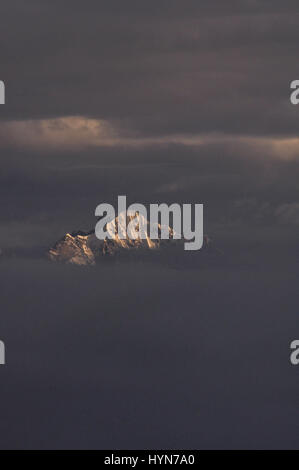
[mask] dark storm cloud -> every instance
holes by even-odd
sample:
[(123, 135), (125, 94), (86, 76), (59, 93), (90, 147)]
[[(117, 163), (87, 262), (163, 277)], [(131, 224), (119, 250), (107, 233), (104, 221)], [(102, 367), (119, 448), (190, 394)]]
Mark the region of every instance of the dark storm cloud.
[[(7, 347), (7, 367), (0, 369), (0, 447), (7, 448), (298, 448), (298, 376), (289, 363), (289, 345), (298, 324), (298, 285), (299, 151), (298, 133), (299, 109), (289, 103), (289, 82), (299, 77), (299, 1), (217, 0), (104, 1), (9, 0), (0, 2), (0, 79), (6, 82), (6, 105), (0, 107), (0, 250), (1, 301), (0, 336)], [(68, 231), (95, 227), (94, 207), (104, 201), (115, 205), (119, 194), (126, 194), (129, 202), (204, 203), (204, 230), (223, 254), (218, 263), (202, 265), (183, 251), (179, 266), (172, 254), (155, 262), (109, 260), (93, 269), (53, 264), (42, 259), (47, 249)]]
[(2, 5), (0, 38), (1, 48), (1, 78), (7, 82), (7, 104), (5, 111), (1, 110), (1, 118), (20, 119), (80, 115), (120, 122), (122, 127), (143, 136), (148, 134), (197, 133), (216, 131), (246, 134), (296, 134), (298, 126), (298, 110), (289, 104), (289, 83), (299, 75), (297, 56), (299, 36), (298, 24), (299, 12), (295, 2), (244, 1), (234, 2), (158, 2), (102, 2), (88, 1), (82, 6), (82, 2), (27, 2), (13, 1)]
[(201, 270), (174, 270), (162, 265), (120, 263), (92, 269), (20, 260), (0, 263), (3, 291), (0, 324), (1, 336), (7, 347), (7, 367), (1, 369), (0, 410), (1, 448), (64, 448), (142, 448), (256, 448), (297, 448), (298, 375), (288, 363), (288, 345), (296, 330), (298, 319), (295, 303), (298, 290), (298, 268), (286, 272), (278, 262), (280, 251), (261, 267), (264, 250), (259, 248), (256, 259), (246, 253), (250, 263), (259, 263), (257, 270), (232, 267)]
[[(89, 230), (95, 223), (94, 210), (99, 203), (106, 202), (117, 205), (118, 194), (127, 194), (128, 203), (139, 202), (146, 204), (166, 202), (193, 203), (205, 203), (205, 231), (214, 235), (220, 243), (223, 234), (218, 231), (219, 227), (237, 222), (242, 229), (241, 239), (247, 231), (247, 224), (269, 225), (276, 227), (277, 222), (285, 224), (292, 230), (297, 213), (295, 209), (298, 202), (298, 180), (299, 164), (298, 160), (273, 159), (271, 155), (260, 154), (259, 149), (242, 149), (236, 146), (211, 143), (198, 148), (176, 145), (143, 149), (100, 148), (89, 152), (64, 152), (43, 154), (39, 152), (5, 151), (1, 166), (6, 170), (0, 174), (0, 192), (2, 203), (0, 218), (1, 224), (0, 247), (19, 245), (37, 245), (50, 246), (65, 233), (74, 230)], [(240, 239), (240, 232), (235, 235)]]
[[(6, 105), (0, 108), (1, 192), (4, 203), (1, 213), (1, 221), (13, 221), (17, 217), (28, 225), (46, 217), (47, 224), (57, 219), (56, 227), (61, 231), (81, 225), (81, 219), (93, 222), (93, 208), (104, 200), (114, 200), (117, 195), (123, 193), (140, 202), (169, 201), (203, 201), (216, 221), (222, 216), (225, 204), (229, 213), (228, 218), (241, 218), (234, 213), (239, 201), (256, 199), (257, 213), (264, 214), (264, 205), (270, 204), (271, 221), (277, 220), (276, 211), (281, 205), (297, 203), (298, 141), (288, 139), (298, 131), (299, 109), (289, 103), (289, 84), (299, 73), (297, 57), (299, 11), (296, 2), (240, 1), (190, 2), (102, 2), (96, 1), (80, 2), (22, 2), (13, 0), (2, 5), (0, 38), (1, 50), (1, 77), (6, 83)], [(245, 203), (242, 210), (252, 214)]]

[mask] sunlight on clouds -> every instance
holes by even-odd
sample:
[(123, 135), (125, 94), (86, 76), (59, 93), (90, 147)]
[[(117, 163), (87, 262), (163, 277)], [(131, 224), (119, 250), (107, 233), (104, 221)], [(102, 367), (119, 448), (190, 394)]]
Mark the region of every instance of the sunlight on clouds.
[(125, 132), (120, 128), (108, 121), (83, 117), (70, 116), (50, 119), (18, 121), (5, 121), (0, 124), (0, 141), (2, 146), (45, 151), (70, 150), (82, 150), (92, 147), (139, 147), (160, 146), (174, 144), (197, 147), (202, 146), (216, 145), (231, 146), (240, 153), (240, 158), (245, 150), (253, 153), (262, 157), (270, 157), (289, 160), (299, 159), (299, 138), (283, 138), (252, 136), (233, 135), (216, 133), (202, 134), (180, 134), (144, 136)]
[(60, 118), (39, 120), (13, 121), (2, 123), (0, 129), (1, 140), (7, 145), (20, 147), (39, 148), (43, 149), (47, 148), (51, 149), (55, 148), (70, 149), (79, 148), (96, 145), (111, 145), (115, 137), (113, 129), (105, 121), (80, 117), (64, 117)]

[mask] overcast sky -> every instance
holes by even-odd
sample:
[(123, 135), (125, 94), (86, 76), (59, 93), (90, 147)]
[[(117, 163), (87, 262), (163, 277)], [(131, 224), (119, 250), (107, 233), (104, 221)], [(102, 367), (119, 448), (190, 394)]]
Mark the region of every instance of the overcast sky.
[(254, 136), (297, 136), (298, 111), (289, 105), (289, 84), (292, 79), (298, 78), (299, 68), (297, 57), (298, 39), (298, 6), (296, 2), (265, 1), (209, 2), (202, 1), (145, 3), (136, 1), (86, 1), (84, 11), (80, 1), (25, 2), (12, 0), (1, 5), (1, 77), (7, 84), (7, 107), (1, 113), (1, 119), (44, 119), (73, 116), (103, 120), (112, 126), (135, 133), (141, 137), (186, 134), (196, 135), (213, 132)]
[(1, 191), (6, 201), (1, 217), (5, 219), (28, 218), (32, 212), (36, 220), (43, 215), (38, 205), (43, 206), (46, 216), (62, 207), (61, 218), (80, 208), (92, 216), (95, 206), (106, 198), (111, 199), (122, 193), (130, 195), (141, 202), (166, 199), (186, 202), (190, 199), (205, 203), (212, 214), (215, 206), (215, 220), (220, 221), (225, 200), (231, 216), (233, 212), (255, 214), (257, 219), (297, 225), (299, 221), (298, 185), (296, 175), (299, 163), (298, 136), (299, 108), (290, 104), (290, 82), (298, 77), (299, 9), (296, 1), (162, 1), (158, 2), (122, 1), (87, 1), (83, 4), (77, 1), (12, 1), (1, 4), (1, 78), (6, 83), (6, 103), (0, 110)]
[[(7, 366), (0, 369), (0, 446), (7, 448), (298, 448), (298, 370), (289, 363), (289, 344), (298, 334), (299, 120), (299, 107), (290, 104), (290, 82), (299, 78), (299, 1), (217, 0), (83, 0), (2, 0), (0, 7), (0, 79), (6, 84), (6, 104), (0, 106), (0, 250), (17, 256), (0, 258), (1, 299), (0, 338), (6, 345)], [(195, 252), (170, 252), (142, 263), (142, 255), (132, 262), (108, 259), (93, 268), (54, 264), (44, 258), (47, 250), (68, 231), (89, 230), (95, 226), (94, 208), (102, 202), (116, 204), (118, 195), (127, 195), (128, 203), (204, 203), (204, 232), (212, 238), (217, 256)]]

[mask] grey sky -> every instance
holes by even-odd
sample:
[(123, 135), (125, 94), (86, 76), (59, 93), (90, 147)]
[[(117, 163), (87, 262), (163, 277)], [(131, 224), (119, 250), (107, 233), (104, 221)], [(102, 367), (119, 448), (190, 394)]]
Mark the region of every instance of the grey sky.
[[(0, 8), (0, 79), (6, 84), (6, 104), (0, 107), (0, 250), (11, 255), (0, 257), (1, 294), (0, 339), (6, 343), (8, 367), (0, 369), (0, 447), (14, 448), (298, 448), (298, 372), (289, 364), (289, 345), (298, 327), (299, 108), (290, 104), (290, 81), (299, 78), (299, 1), (215, 0), (104, 1), (2, 0)], [(68, 231), (92, 229), (95, 224), (94, 210), (99, 203), (116, 204), (117, 196), (125, 194), (130, 203), (204, 203), (204, 231), (223, 255), (215, 261), (205, 258), (161, 254), (152, 261), (109, 261), (90, 270), (52, 264), (40, 256)]]

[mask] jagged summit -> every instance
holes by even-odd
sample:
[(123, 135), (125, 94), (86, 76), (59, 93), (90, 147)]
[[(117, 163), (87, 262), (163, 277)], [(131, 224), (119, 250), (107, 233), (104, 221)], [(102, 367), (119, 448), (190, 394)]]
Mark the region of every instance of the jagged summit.
[(94, 234), (86, 234), (82, 235), (83, 232), (78, 233), (74, 231), (72, 234), (68, 233), (51, 248), (48, 252), (48, 257), (53, 261), (58, 261), (62, 262), (75, 264), (80, 265), (91, 265), (95, 264), (95, 255), (89, 245), (92, 237), (96, 238)]
[[(114, 239), (107, 238), (104, 240), (99, 240), (96, 236), (94, 230), (88, 232), (78, 231), (68, 233), (53, 246), (48, 252), (48, 256), (51, 260), (80, 265), (94, 265), (99, 257), (107, 255), (113, 255), (119, 251), (137, 249), (155, 250), (161, 246), (159, 245), (172, 241), (179, 241), (174, 239), (174, 231), (169, 227), (162, 227), (159, 223), (157, 227), (159, 239), (151, 240), (148, 235), (145, 239), (140, 238), (138, 231), (139, 229), (139, 224), (149, 228), (149, 222), (140, 214), (130, 215), (122, 213), (106, 225), (106, 230)], [(136, 225), (135, 238), (131, 228), (130, 237), (127, 234), (125, 238), (120, 238), (118, 234), (122, 230), (127, 227), (129, 230), (130, 224), (135, 218)], [(169, 234), (169, 240), (163, 240), (160, 238), (162, 229), (167, 230)]]

